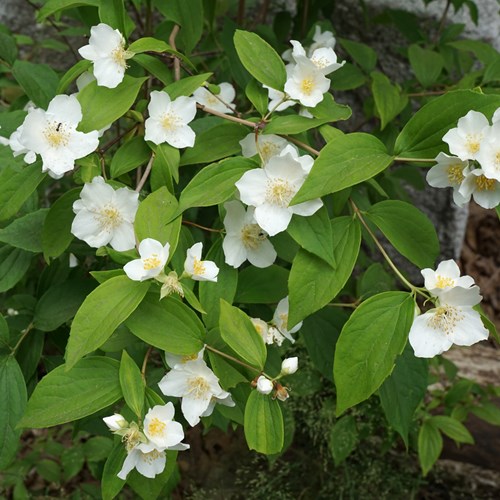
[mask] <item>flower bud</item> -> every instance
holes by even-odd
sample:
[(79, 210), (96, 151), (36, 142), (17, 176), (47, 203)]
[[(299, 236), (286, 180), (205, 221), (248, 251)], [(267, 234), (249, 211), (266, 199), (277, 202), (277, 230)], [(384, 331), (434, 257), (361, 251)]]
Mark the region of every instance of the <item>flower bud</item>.
[(293, 357), (291, 358), (287, 358), (282, 361), (281, 370), (281, 374), (284, 375), (290, 375), (296, 372), (298, 368), (298, 357)]
[(257, 381), (257, 385), (256, 387), (258, 392), (265, 395), (270, 394), (273, 389), (273, 382), (264, 376), (260, 376)]
[(111, 431), (118, 431), (128, 426), (128, 423), (121, 414), (115, 414), (113, 415), (108, 417), (104, 417), (103, 420), (107, 426), (108, 426)]

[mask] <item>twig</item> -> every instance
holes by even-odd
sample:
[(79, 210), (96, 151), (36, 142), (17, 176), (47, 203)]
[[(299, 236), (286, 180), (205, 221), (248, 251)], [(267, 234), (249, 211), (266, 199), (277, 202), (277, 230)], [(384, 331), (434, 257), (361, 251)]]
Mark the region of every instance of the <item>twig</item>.
[(259, 126), (259, 124), (251, 121), (236, 117), (237, 116), (228, 115), (217, 111), (200, 104), (197, 104), (198, 109), (199, 109), (215, 116), (218, 116), (227, 120), (242, 124), (254, 128)]
[(146, 371), (148, 360), (153, 349), (153, 346), (149, 346), (144, 358), (141, 370), (141, 374), (144, 381), (145, 384), (146, 382)]
[(182, 224), (187, 225), (188, 225), (210, 232), (221, 233), (224, 231), (221, 229), (215, 229), (206, 227), (190, 221), (184, 220), (183, 219)]
[(418, 158), (400, 157), (396, 157), (395, 156), (394, 161), (407, 162), (413, 162), (430, 163), (435, 162), (435, 159)]
[(283, 137), (291, 142), (292, 142), (301, 148), (307, 151), (316, 156), (318, 156), (321, 152), (317, 150), (308, 145), (301, 141), (293, 137), (285, 135), (281, 135), (279, 136)]
[(240, 27), (243, 23), (245, 11), (245, 0), (239, 0), (238, 7), (237, 19), (237, 23)]
[(136, 192), (140, 192), (144, 185), (150, 174), (155, 157), (155, 153), (153, 152), (148, 163), (144, 172), (135, 189)]
[(12, 349), (11, 347), (11, 351), (10, 356), (14, 356), (17, 350), (20, 346), (23, 341), (28, 334), (34, 327), (34, 323), (32, 321), (26, 328), (23, 332), (21, 336), (18, 340), (16, 344)]
[(99, 151), (102, 155), (103, 154), (115, 144), (118, 142), (125, 136), (140, 126), (136, 123), (130, 128), (123, 132), (119, 134), (107, 143), (100, 148), (99, 147)]
[(265, 375), (267, 378), (271, 379), (274, 377), (271, 377), (264, 372), (255, 367), (237, 359), (232, 356), (225, 353), (221, 351), (206, 344), (205, 345), (206, 349), (211, 351), (236, 363), (240, 365), (258, 373), (261, 374)]
[(444, 28), (449, 9), (451, 5), (451, 0), (447, 0), (443, 13), (441, 17), (436, 35), (434, 42), (436, 45), (439, 41), (439, 39)]
[[(175, 25), (170, 35), (169, 39), (169, 43), (171, 47), (175, 50), (177, 50), (175, 40), (178, 33), (179, 33), (180, 27), (179, 25)], [(174, 56), (174, 77), (175, 81), (179, 81), (180, 79), (180, 62), (178, 58)]]
[(441, 90), (439, 91), (428, 91), (412, 93), (408, 93), (407, 96), (410, 97), (422, 97), (436, 95), (444, 95), (446, 92), (446, 90)]

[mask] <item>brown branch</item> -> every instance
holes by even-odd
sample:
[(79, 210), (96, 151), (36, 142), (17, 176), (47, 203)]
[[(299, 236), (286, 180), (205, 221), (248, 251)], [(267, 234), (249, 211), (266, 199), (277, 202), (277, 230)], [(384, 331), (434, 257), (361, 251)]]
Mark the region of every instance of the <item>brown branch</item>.
[[(174, 50), (177, 50), (175, 41), (176, 37), (180, 30), (180, 26), (179, 25), (175, 25), (170, 35), (169, 39), (169, 43)], [(179, 58), (175, 57), (174, 58), (174, 77), (175, 81), (176, 81), (180, 80), (180, 62)]]

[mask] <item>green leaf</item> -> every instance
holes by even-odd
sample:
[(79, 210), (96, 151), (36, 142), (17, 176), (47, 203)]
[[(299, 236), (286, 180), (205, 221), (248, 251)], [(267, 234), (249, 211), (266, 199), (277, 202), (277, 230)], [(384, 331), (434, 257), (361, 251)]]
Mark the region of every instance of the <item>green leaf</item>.
[(48, 209), (40, 209), (15, 220), (6, 227), (0, 230), (0, 242), (6, 243), (14, 247), (33, 252), (42, 252), (41, 237), (41, 231)]
[(152, 167), (152, 171), (150, 181), (152, 190), (155, 190), (166, 185), (172, 192), (174, 191), (172, 179), (177, 183), (179, 180), (179, 175), (180, 153), (178, 149), (166, 144), (161, 144), (153, 147), (156, 155)]
[(208, 312), (203, 318), (205, 325), (210, 329), (218, 326), (219, 322), (220, 306), (220, 300), (221, 298), (230, 303), (232, 303), (236, 293), (238, 281), (238, 270), (226, 264), (224, 254), (222, 248), (222, 239), (218, 239), (213, 245), (207, 254), (205, 259), (214, 261), (219, 268), (218, 281), (214, 282), (203, 281), (199, 283), (199, 298), (204, 310)]
[(0, 347), (8, 346), (9, 345), (10, 337), (9, 327), (7, 322), (2, 314), (0, 314)]
[(429, 87), (435, 83), (441, 74), (444, 64), (443, 57), (438, 53), (432, 50), (422, 48), (415, 44), (411, 44), (408, 49), (408, 57), (413, 71), (420, 84), (425, 88)]
[(146, 163), (149, 159), (151, 155), (151, 151), (144, 140), (143, 136), (137, 136), (126, 142), (114, 153), (110, 167), (111, 178), (116, 178)]
[(282, 449), (284, 444), (284, 429), (283, 418), (280, 406), (277, 400), (272, 398), (268, 395), (263, 395), (254, 390), (250, 394), (245, 407), (244, 422), (244, 427), (245, 437), (249, 448), (268, 455), (279, 453)]
[(249, 266), (240, 271), (239, 275), (238, 286), (235, 298), (235, 302), (247, 304), (253, 303), (257, 304), (268, 303), (276, 303), (286, 296), (288, 291), (288, 284), (289, 271), (280, 266), (274, 264), (265, 268), (257, 268), (253, 266)]
[(172, 220), (178, 209), (178, 203), (175, 197), (170, 193), (166, 187), (162, 187), (149, 195), (140, 203), (136, 216), (134, 224), (137, 239), (141, 241), (146, 238), (153, 238), (165, 245), (168, 241), (170, 244), (170, 256), (172, 256), (177, 246), (181, 224), (181, 217)]
[(127, 276), (117, 276), (106, 281), (89, 294), (75, 316), (71, 329), (66, 351), (66, 369), (72, 368), (78, 360), (87, 354), (92, 352), (101, 346), (111, 335), (120, 324), (128, 318), (141, 302), (149, 289), (150, 282), (138, 282), (130, 280)]
[(100, 0), (48, 0), (38, 12), (37, 20), (40, 22), (44, 20), (51, 15), (61, 10), (63, 10), (81, 6), (93, 6), (97, 7), (101, 4)]
[(181, 26), (177, 39), (184, 48), (185, 52), (191, 53), (203, 34), (203, 4), (202, 0), (191, 0), (187, 2), (184, 0), (169, 0), (167, 3), (162, 0), (156, 0), (155, 3), (159, 11), (168, 19)]
[(81, 188), (75, 188), (65, 193), (53, 203), (45, 219), (41, 235), (42, 248), (46, 259), (59, 257), (68, 247), (74, 237), (71, 232), (71, 226), (75, 215), (72, 210), (73, 203), (80, 197)]
[(324, 206), (311, 216), (306, 217), (296, 216), (293, 217), (287, 229), (288, 232), (297, 243), (305, 250), (321, 258), (333, 267), (335, 267), (335, 261), (333, 251), (333, 240), (331, 224), (327, 208)]
[(180, 96), (189, 96), (197, 89), (201, 86), (211, 77), (212, 73), (204, 73), (202, 74), (183, 78), (168, 85), (165, 89), (172, 101), (173, 100)]
[(471, 110), (482, 112), (489, 118), (500, 105), (500, 95), (490, 94), (486, 95), (479, 92), (468, 90), (457, 90), (436, 98), (425, 105), (412, 116), (396, 139), (395, 152), (396, 156), (415, 158), (429, 158), (431, 162), (435, 155), (447, 148), (441, 139), (449, 129), (457, 126), (458, 119), (465, 115)]
[(351, 415), (345, 415), (336, 422), (331, 431), (329, 441), (330, 450), (334, 459), (335, 466), (339, 465), (355, 450), (358, 440), (358, 433), (355, 418)]
[(199, 352), (202, 348), (205, 331), (203, 325), (192, 309), (173, 297), (167, 297), (159, 301), (159, 297), (154, 294), (150, 294), (143, 301), (137, 309), (126, 321), (126, 326), (140, 339), (149, 344), (173, 354), (188, 355)]
[(52, 286), (44, 293), (37, 303), (34, 314), (34, 325), (37, 330), (48, 332), (56, 329), (74, 317), (79, 308), (84, 301), (87, 295), (91, 292), (94, 287), (91, 280), (73, 280)]
[(28, 428), (40, 428), (49, 427), (73, 421), (91, 415), (115, 402), (122, 397), (119, 379), (119, 363), (115, 360), (109, 358), (93, 356), (81, 360), (70, 369), (65, 365), (59, 366), (50, 372), (39, 382), (29, 400), (26, 411), (18, 426)]
[(460, 443), (474, 444), (474, 438), (463, 424), (457, 420), (452, 417), (441, 415), (429, 417), (431, 421), (433, 426), (437, 427), (439, 430), (450, 438)]
[(338, 40), (341, 46), (358, 65), (368, 74), (374, 70), (377, 62), (377, 53), (369, 46), (365, 44), (342, 38)]
[(104, 23), (115, 29), (118, 29), (126, 38), (135, 28), (135, 24), (125, 10), (124, 5), (124, 0), (108, 0), (105, 2), (100, 2), (99, 9), (99, 17), (102, 23)]
[(442, 451), (443, 443), (442, 437), (438, 429), (433, 425), (431, 421), (427, 420), (421, 426), (418, 437), (418, 450), (419, 460), (424, 476), (426, 476), (429, 471), (437, 460)]
[(373, 205), (366, 213), (367, 218), (378, 227), (396, 249), (400, 253), (421, 269), (426, 268), (432, 268), (436, 259), (439, 255), (439, 241), (434, 226), (425, 214), (411, 204), (397, 200), (386, 200)]
[(61, 455), (61, 463), (63, 467), (63, 481), (68, 481), (77, 475), (82, 469), (84, 465), (85, 461), (83, 450), (81, 446), (75, 446), (70, 448), (66, 448)]
[(408, 435), (413, 419), (414, 414), (423, 399), (427, 389), (428, 381), (428, 371), (427, 360), (415, 357), (408, 343), (401, 356), (397, 358), (394, 370), (391, 374), (384, 382), (379, 390), (380, 401), (389, 425), (395, 429), (401, 436), (408, 448)]
[(119, 371), (119, 377), (121, 388), (125, 401), (128, 406), (136, 415), (140, 420), (142, 417), (145, 393), (145, 385), (140, 371), (137, 365), (124, 349), (123, 349)]
[(186, 149), (185, 153), (182, 156), (180, 166), (205, 163), (209, 163), (241, 152), (241, 147), (239, 143), (248, 133), (248, 129), (241, 125), (234, 123), (222, 123), (197, 134), (195, 143), (193, 148)]
[(263, 116), (267, 113), (268, 107), (268, 94), (266, 90), (253, 78), (247, 85), (245, 89), (245, 93), (247, 97), (261, 116)]
[(239, 57), (243, 65), (254, 78), (263, 84), (277, 90), (283, 90), (286, 79), (286, 72), (284, 64), (281, 58), (271, 46), (256, 34), (240, 30), (236, 30), (234, 37), (234, 44)]
[(18, 51), (16, 43), (13, 37), (6, 33), (0, 33), (0, 59), (2, 59), (10, 65), (14, 63), (18, 55)]
[(45, 177), (46, 174), (41, 172), (41, 162), (37, 162), (20, 169), (8, 167), (3, 169), (0, 175), (0, 221), (8, 219), (15, 215), (26, 201), (36, 189)]
[(166, 86), (173, 82), (173, 76), (171, 70), (159, 59), (157, 57), (145, 54), (139, 54), (134, 56), (132, 60), (133, 63), (136, 63), (146, 70), (147, 73), (149, 73), (156, 78)]
[(125, 448), (120, 439), (115, 444), (105, 463), (101, 480), (101, 492), (103, 500), (111, 500), (115, 498), (122, 489), (126, 482), (118, 477), (118, 474), (122, 468), (125, 459), (127, 455)]
[(92, 62), (88, 60), (80, 60), (67, 71), (62, 77), (59, 83), (56, 94), (60, 94), (65, 93), (71, 83), (76, 80), (79, 76), (90, 68), (92, 64)]
[(0, 245), (0, 293), (11, 289), (21, 280), (29, 268), (33, 254), (20, 249), (11, 247), (7, 245)]
[(195, 68), (191, 61), (183, 54), (179, 51), (175, 50), (168, 44), (165, 41), (150, 37), (145, 37), (134, 41), (127, 49), (135, 54), (146, 52), (169, 53), (174, 54), (194, 69)]
[(124, 80), (117, 87), (112, 89), (101, 86), (98, 86), (96, 82), (91, 82), (80, 91), (77, 96), (82, 108), (83, 118), (78, 127), (82, 132), (89, 132), (93, 130), (99, 130), (111, 124), (125, 114), (131, 107), (135, 101), (142, 85), (148, 78), (134, 78), (125, 74)]
[(2, 405), (0, 405), (0, 470), (3, 470), (11, 461), (17, 452), (21, 431), (16, 428), (17, 423), (22, 416), (26, 407), (27, 395), (26, 386), (24, 378), (18, 363), (14, 357), (9, 355), (2, 355), (0, 358), (0, 389), (2, 396)]
[(393, 159), (387, 152), (386, 147), (374, 136), (363, 133), (354, 133), (341, 136), (326, 145), (321, 151), (312, 168), (304, 184), (292, 200), (292, 204), (296, 204), (343, 190), (347, 187), (366, 181), (384, 170), (392, 163)]
[(408, 102), (408, 97), (399, 90), (397, 86), (391, 84), (389, 79), (384, 74), (377, 72), (371, 72), (372, 83), (371, 87), (377, 111), (381, 121), (381, 130), (382, 130), (404, 109)]
[(348, 90), (352, 90), (360, 87), (367, 83), (368, 79), (364, 73), (356, 66), (348, 62), (331, 75), (332, 89), (336, 91)]
[(337, 390), (337, 415), (341, 414), (347, 409), (365, 400), (373, 394), (392, 371), (396, 357), (402, 352), (407, 340), (407, 336), (413, 320), (415, 304), (413, 297), (407, 292), (386, 292), (372, 297), (360, 305), (353, 313), (343, 328), (336, 347), (334, 363), (334, 378)]
[(500, 408), (491, 402), (487, 401), (483, 401), (480, 406), (473, 407), (470, 411), (479, 418), (493, 425), (500, 426)]
[(182, 212), (191, 207), (203, 207), (215, 205), (222, 203), (231, 197), (236, 190), (235, 182), (239, 180), (245, 172), (258, 166), (253, 160), (241, 157), (235, 157), (226, 159), (214, 164), (209, 165), (196, 174), (185, 188), (181, 194), (179, 202), (179, 212)]
[(45, 64), (36, 64), (26, 61), (17, 60), (12, 67), (12, 74), (32, 102), (37, 106), (41, 108), (46, 109), (49, 103), (56, 94), (59, 82), (57, 74), (51, 67)]
[(220, 305), (220, 314), (219, 325), (221, 336), (228, 346), (239, 356), (245, 361), (252, 365), (257, 367), (262, 370), (266, 361), (267, 351), (261, 336), (257, 332), (253, 324), (245, 313), (236, 307), (232, 306), (221, 298)]
[(309, 315), (325, 306), (341, 291), (351, 274), (358, 255), (361, 242), (361, 229), (358, 221), (347, 216), (337, 218), (332, 221), (333, 249), (334, 260), (337, 265), (333, 267), (318, 257), (304, 250), (299, 250), (293, 262), (289, 278), (289, 298), (290, 304), (289, 325), (294, 325)]

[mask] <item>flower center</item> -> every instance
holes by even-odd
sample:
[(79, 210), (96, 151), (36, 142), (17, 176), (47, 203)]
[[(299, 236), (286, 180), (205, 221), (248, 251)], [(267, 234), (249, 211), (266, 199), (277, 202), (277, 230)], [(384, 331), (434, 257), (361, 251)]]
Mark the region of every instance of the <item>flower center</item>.
[(131, 57), (131, 54), (127, 51), (125, 50), (123, 45), (121, 45), (113, 50), (111, 53), (111, 57), (114, 62), (118, 65), (125, 69), (127, 66), (126, 60)]
[(281, 329), (283, 330), (287, 330), (288, 316), (288, 314), (286, 313), (285, 313), (278, 314), (282, 324), (281, 325)]
[(103, 229), (110, 230), (115, 228), (120, 225), (122, 221), (122, 217), (120, 213), (117, 208), (109, 205), (107, 205), (98, 212), (97, 217), (100, 225)]
[(210, 392), (210, 388), (209, 384), (204, 377), (200, 376), (189, 378), (188, 382), (189, 392), (195, 399), (199, 399), (204, 397), (207, 392)]
[(312, 79), (310, 78), (306, 78), (301, 81), (300, 88), (303, 94), (308, 95), (312, 93), (314, 87), (314, 83)]
[(207, 93), (206, 102), (211, 105), (215, 105), (219, 102), (220, 102), (214, 95), (207, 91)]
[(162, 436), (164, 433), (166, 427), (166, 423), (162, 421), (155, 417), (151, 421), (148, 426), (148, 431), (151, 436)]
[(466, 145), (467, 151), (471, 154), (476, 154), (479, 152), (480, 148), (480, 142), (482, 137), (480, 135), (476, 134), (467, 134), (466, 139)]
[(183, 297), (184, 297), (184, 292), (181, 284), (178, 279), (177, 273), (173, 271), (164, 279), (162, 289), (163, 296), (168, 295), (172, 293), (176, 293)]
[(288, 207), (289, 203), (293, 197), (295, 193), (295, 191), (288, 181), (280, 178), (276, 178), (269, 181), (266, 192), (266, 197), (267, 201), (271, 203), (279, 206), (283, 208)]
[(464, 315), (460, 313), (460, 309), (448, 305), (439, 307), (435, 310), (435, 314), (428, 320), (428, 326), (436, 330), (440, 330), (446, 334), (452, 333), (454, 329), (459, 322), (464, 319)]
[(479, 175), (481, 176), (476, 176), (475, 180), (476, 188), (479, 191), (491, 191), (495, 189), (495, 180), (486, 178), (484, 175)]
[(161, 124), (164, 129), (169, 132), (172, 132), (179, 128), (182, 124), (181, 118), (176, 114), (170, 111), (162, 116), (161, 120)]
[(241, 233), (241, 239), (245, 247), (255, 250), (260, 246), (262, 242), (266, 240), (266, 235), (264, 231), (256, 224), (249, 224), (242, 227)]
[(145, 453), (141, 453), (141, 457), (142, 461), (146, 462), (151, 465), (153, 462), (159, 458), (164, 455), (164, 452), (161, 452), (155, 449), (154, 448), (151, 452)]
[(314, 57), (310, 60), (320, 69), (322, 69), (328, 66), (329, 64), (329, 62), (327, 58), (323, 57)]
[(198, 275), (202, 275), (205, 273), (206, 269), (205, 265), (204, 265), (203, 261), (201, 261), (196, 258), (194, 258), (193, 267), (193, 274)]
[(261, 146), (260, 144), (259, 150), (261, 155), (264, 162), (267, 162), (270, 157), (278, 153), (279, 151), (279, 147), (278, 145), (271, 142), (263, 142)]
[(160, 266), (161, 265), (161, 261), (156, 253), (154, 253), (149, 257), (143, 260), (143, 266), (144, 270), (151, 270), (156, 268)]
[(70, 136), (70, 132), (67, 128), (66, 124), (59, 122), (54, 121), (47, 126), (43, 133), (50, 147), (57, 148), (68, 145)]
[(188, 363), (186, 362), (192, 361), (197, 359), (198, 355), (197, 354), (194, 354), (190, 355), (185, 355), (181, 357), (181, 364)]
[(448, 287), (453, 287), (455, 282), (452, 278), (447, 277), (439, 275), (438, 274), (436, 281), (436, 287), (442, 289)]
[(136, 447), (141, 441), (141, 436), (139, 430), (135, 428), (131, 428), (123, 437), (123, 441), (125, 441), (125, 445), (128, 452), (129, 451)]
[(453, 164), (455, 165), (450, 165), (447, 170), (447, 173), (448, 179), (451, 185), (457, 185), (461, 184), (464, 179), (463, 171), (464, 167), (462, 165), (458, 164)]

